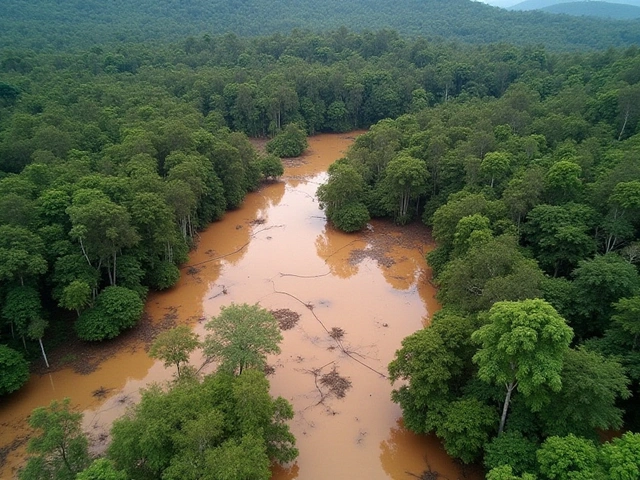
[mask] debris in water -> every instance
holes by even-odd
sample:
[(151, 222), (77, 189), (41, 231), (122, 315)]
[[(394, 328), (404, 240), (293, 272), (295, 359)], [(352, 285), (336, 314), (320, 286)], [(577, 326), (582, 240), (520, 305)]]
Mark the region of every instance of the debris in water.
[(270, 313), (278, 320), (279, 328), (282, 330), (289, 330), (296, 326), (300, 318), (300, 314), (291, 310), (287, 309), (280, 309), (276, 310), (271, 310)]
[(344, 336), (346, 332), (341, 328), (337, 327), (333, 327), (329, 333), (329, 336), (336, 340), (341, 340)]

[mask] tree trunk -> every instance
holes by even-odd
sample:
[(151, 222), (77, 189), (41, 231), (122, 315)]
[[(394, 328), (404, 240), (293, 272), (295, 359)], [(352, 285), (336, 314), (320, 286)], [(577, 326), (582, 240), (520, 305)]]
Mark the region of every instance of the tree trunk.
[(625, 130), (626, 126), (630, 113), (630, 105), (627, 105), (627, 108), (625, 114), (623, 125), (619, 135), (618, 140), (619, 141), (621, 140)]
[(511, 396), (513, 391), (517, 385), (517, 381), (512, 381), (507, 387), (507, 392), (504, 403), (503, 408), (502, 414), (499, 427), (498, 435), (502, 434), (506, 421), (507, 414), (510, 403)]
[(46, 354), (45, 350), (43, 346), (42, 339), (40, 338), (38, 339), (41, 349), (42, 353), (45, 363), (48, 369), (50, 367)]

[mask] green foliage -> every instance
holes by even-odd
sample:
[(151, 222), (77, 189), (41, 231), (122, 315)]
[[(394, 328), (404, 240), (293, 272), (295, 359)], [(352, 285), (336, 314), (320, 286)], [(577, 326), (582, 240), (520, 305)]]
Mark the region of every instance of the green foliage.
[(440, 287), (438, 298), (444, 303), (454, 305), (472, 313), (491, 307), (495, 302), (507, 300), (513, 301), (539, 297), (541, 292), (540, 288), (544, 277), (536, 262), (525, 257), (513, 237), (503, 236), (489, 239), (487, 235), (481, 235), (488, 230), (484, 230), (474, 235), (481, 236), (481, 241), (477, 242), (463, 255), (449, 262), (438, 275), (437, 280)]
[(585, 480), (597, 478), (597, 450), (595, 445), (590, 441), (571, 434), (565, 437), (551, 437), (547, 439), (537, 453), (537, 458), (540, 472), (543, 479), (552, 479)]
[(200, 345), (198, 337), (188, 325), (181, 325), (170, 330), (159, 333), (152, 343), (149, 352), (149, 357), (161, 360), (164, 362), (165, 367), (175, 365), (177, 369), (177, 375), (179, 378), (181, 373), (180, 369), (181, 365), (188, 363), (190, 354)]
[(27, 361), (21, 353), (5, 345), (0, 344), (0, 367), (1, 377), (0, 386), (0, 395), (5, 395), (19, 389), (29, 378), (29, 365)]
[(278, 344), (282, 339), (277, 320), (270, 312), (262, 308), (257, 304), (252, 305), (244, 304), (231, 304), (230, 306), (222, 307), (219, 315), (205, 324), (205, 328), (212, 332), (206, 336), (203, 345), (203, 350), (206, 356), (219, 361), (221, 370), (241, 374), (246, 368), (263, 369), (266, 365), (266, 355), (271, 354), (276, 354), (280, 352)]
[(19, 474), (20, 480), (43, 479), (74, 480), (77, 474), (86, 468), (90, 462), (88, 451), (88, 441), (81, 427), (82, 414), (72, 410), (69, 398), (65, 398), (62, 403), (53, 400), (49, 406), (36, 408), (28, 419), (31, 427), (38, 430), (38, 434), (29, 441), (28, 448), (30, 456), (25, 468)]
[(553, 307), (543, 300), (534, 299), (517, 302), (500, 302), (493, 305), (488, 315), (488, 323), (473, 333), (472, 339), (481, 346), (473, 358), (479, 367), (478, 377), (485, 382), (506, 386), (507, 390), (499, 432), (503, 430), (512, 392), (517, 389), (534, 411), (540, 411), (549, 401), (550, 392), (558, 392), (562, 387), (561, 374), (563, 359), (573, 335), (572, 330), (558, 314)]
[(471, 366), (471, 357), (473, 353), (471, 334), (477, 326), (472, 318), (458, 315), (452, 312), (443, 310), (434, 317), (430, 326), (414, 333), (403, 340), (401, 349), (396, 352), (394, 360), (388, 366), (390, 381), (404, 380), (408, 382), (392, 392), (392, 400), (402, 407), (405, 425), (414, 432), (425, 433), (435, 430), (443, 419), (440, 412), (459, 392), (465, 374)]
[(202, 383), (190, 377), (173, 385), (166, 393), (156, 386), (143, 392), (142, 400), (127, 416), (116, 421), (112, 429), (113, 441), (109, 448), (109, 456), (132, 480), (162, 478), (174, 480), (208, 479), (212, 480), (258, 478), (267, 480), (271, 474), (269, 467), (272, 461), (290, 462), (297, 456), (295, 441), (285, 422), (294, 416), (291, 407), (283, 398), (274, 399), (269, 396), (269, 384), (263, 373), (256, 370), (248, 370), (237, 378), (221, 372), (205, 378)]
[(157, 290), (165, 290), (175, 285), (180, 278), (180, 271), (174, 263), (167, 261), (163, 261), (155, 265), (152, 270), (148, 272), (148, 279), (151, 287)]
[(600, 450), (600, 458), (605, 474), (612, 480), (629, 480), (640, 477), (640, 434), (631, 432), (626, 432), (619, 438), (615, 438), (610, 442), (605, 443)]
[(75, 480), (128, 480), (125, 472), (116, 470), (112, 462), (107, 459), (101, 458), (93, 461), (89, 467), (78, 473)]
[(278, 157), (287, 158), (301, 156), (308, 146), (306, 138), (306, 133), (297, 124), (289, 124), (271, 140), (267, 144), (266, 148), (268, 153), (272, 154)]
[(571, 433), (585, 438), (596, 437), (596, 431), (616, 430), (622, 427), (622, 411), (618, 406), (618, 400), (629, 398), (630, 392), (628, 388), (629, 381), (626, 377), (623, 368), (617, 361), (605, 357), (597, 353), (580, 348), (565, 351), (561, 375), (562, 389), (552, 396), (553, 408), (543, 409), (540, 413), (545, 435), (565, 436)]
[(359, 202), (345, 204), (334, 210), (330, 218), (335, 227), (345, 232), (349, 233), (359, 231), (365, 228), (370, 219), (369, 211), (363, 203)]
[(576, 326), (577, 333), (583, 338), (596, 335), (601, 335), (609, 325), (609, 320), (613, 312), (613, 304), (623, 298), (633, 296), (640, 286), (640, 277), (635, 266), (625, 262), (618, 254), (610, 253), (590, 259), (581, 261), (573, 273), (577, 297), (576, 302), (576, 311), (581, 321)]
[(259, 160), (259, 166), (261, 174), (264, 178), (271, 179), (276, 179), (282, 176), (284, 172), (284, 168), (281, 160), (278, 156), (274, 155), (267, 155)]
[(436, 433), (443, 442), (445, 450), (454, 457), (460, 459), (465, 463), (471, 463), (477, 458), (490, 437), (490, 433), (494, 430), (498, 415), (494, 409), (484, 404), (474, 397), (454, 401), (448, 404), (441, 414), (443, 418), (436, 428)]
[(139, 320), (143, 312), (144, 304), (137, 293), (124, 287), (112, 286), (104, 289), (96, 299), (94, 307), (83, 312), (75, 323), (76, 332), (81, 339), (91, 341), (96, 341), (114, 338), (124, 330), (133, 327)]
[(490, 442), (485, 445), (484, 465), (491, 471), (501, 466), (508, 466), (514, 476), (536, 471), (536, 459), (537, 443), (523, 436), (520, 432), (514, 431), (505, 431), (504, 433), (496, 437)]

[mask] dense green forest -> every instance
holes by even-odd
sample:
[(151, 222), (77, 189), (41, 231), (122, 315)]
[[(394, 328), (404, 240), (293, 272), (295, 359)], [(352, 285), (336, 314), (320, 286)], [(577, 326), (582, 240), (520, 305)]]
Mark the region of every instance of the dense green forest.
[[(438, 247), (428, 255), (443, 307), (427, 328), (406, 338), (388, 368), (393, 382), (401, 380), (392, 397), (402, 407), (405, 426), (419, 433), (436, 433), (450, 454), (466, 463), (483, 460), (491, 479), (536, 478), (596, 478), (635, 479), (640, 475), (640, 434), (630, 433), (640, 426), (637, 408), (640, 378), (639, 322), (640, 282), (637, 266), (640, 235), (640, 129), (640, 62), (635, 48), (623, 51), (565, 56), (545, 55), (512, 80), (502, 95), (485, 95), (464, 91), (440, 93), (437, 104), (430, 106), (433, 93), (422, 88), (413, 91), (410, 113), (376, 123), (354, 143), (347, 155), (329, 168), (329, 181), (318, 189), (318, 197), (330, 221), (347, 232), (362, 229), (371, 217), (388, 217), (401, 224), (420, 219), (431, 227)], [(623, 438), (599, 446), (598, 431), (630, 430)]]
[(546, 12), (560, 14), (566, 14), (576, 16), (590, 16), (617, 19), (627, 19), (627, 20), (640, 18), (640, 7), (638, 6), (620, 4), (594, 1), (583, 2), (575, 2), (563, 3), (540, 9)]
[(612, 46), (627, 46), (640, 43), (640, 21), (616, 21), (603, 19), (554, 16), (540, 12), (512, 12), (467, 0), (401, 0), (393, 2), (382, 0), (362, 0), (351, 2), (336, 0), (317, 2), (306, 0), (245, 0), (232, 2), (217, 0), (112, 0), (108, 2), (96, 0), (45, 0), (34, 2), (19, 0), (4, 0), (0, 26), (0, 44), (14, 48), (30, 48), (38, 50), (56, 50), (117, 43), (123, 41), (175, 41), (188, 35), (198, 36), (207, 33), (215, 36), (230, 32), (245, 36), (266, 35), (279, 32), (285, 34), (296, 28), (319, 32), (346, 26), (357, 31), (390, 28), (407, 35), (460, 40), (469, 43), (507, 42), (514, 44), (543, 44), (554, 49), (573, 50), (585, 48), (606, 48)]
[[(560, 53), (537, 47), (501, 44), (471, 45), (404, 38), (390, 30), (357, 34), (343, 28), (323, 34), (298, 31), (259, 38), (202, 35), (169, 45), (123, 44), (69, 52), (1, 51), (0, 66), (0, 395), (17, 390), (27, 379), (30, 361), (71, 334), (91, 342), (111, 338), (138, 322), (148, 290), (168, 288), (176, 282), (199, 229), (241, 203), (246, 193), (282, 170), (275, 156), (259, 157), (247, 136), (274, 136), (271, 152), (285, 155), (290, 142), (300, 145), (302, 133), (339, 132), (372, 127), (329, 172), (329, 182), (317, 193), (330, 221), (347, 231), (362, 228), (370, 217), (387, 217), (401, 224), (420, 220), (432, 226), (438, 247), (428, 256), (444, 307), (429, 327), (407, 338), (389, 368), (392, 380), (405, 379), (392, 396), (403, 408), (405, 424), (417, 433), (436, 432), (450, 454), (464, 462), (484, 461), (492, 479), (564, 478), (569, 468), (586, 478), (634, 479), (640, 465), (637, 404), (640, 376), (639, 336), (640, 280), (636, 266), (640, 249), (640, 51), (636, 46), (581, 53)], [(123, 441), (110, 458), (136, 478), (205, 478), (201, 467), (183, 473), (189, 464), (225, 466), (253, 451), (260, 471), (246, 474), (261, 479), (269, 459), (278, 458), (258, 432), (289, 436), (281, 427), (289, 414), (285, 404), (265, 398), (265, 380), (250, 368), (240, 376), (227, 372), (199, 381), (189, 375), (169, 392), (150, 390), (138, 410), (115, 427)], [(264, 408), (244, 424), (230, 399), (245, 389), (254, 389)], [(598, 431), (629, 430), (623, 437), (601, 445), (596, 442)], [(173, 407), (196, 396), (206, 396), (182, 417)], [(144, 469), (131, 454), (134, 445), (149, 446)], [(139, 438), (146, 420), (161, 433), (155, 438)], [(189, 456), (199, 444), (216, 451), (194, 459)], [(81, 439), (75, 473), (86, 466)], [(164, 436), (177, 425), (188, 425), (185, 435)], [(61, 409), (56, 404), (36, 417), (46, 420)], [(229, 424), (239, 428), (207, 431), (203, 426)], [(110, 463), (89, 467), (114, 469)]]

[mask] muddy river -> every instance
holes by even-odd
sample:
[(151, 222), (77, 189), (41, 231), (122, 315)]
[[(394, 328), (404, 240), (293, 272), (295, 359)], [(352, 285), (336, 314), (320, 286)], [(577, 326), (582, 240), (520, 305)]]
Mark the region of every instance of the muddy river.
[[(428, 280), (430, 273), (423, 256), (430, 246), (429, 233), (418, 225), (403, 230), (383, 222), (373, 222), (367, 231), (353, 236), (339, 233), (328, 225), (314, 195), (317, 188), (325, 179), (328, 165), (342, 156), (355, 137), (351, 135), (320, 135), (310, 139), (310, 147), (303, 159), (288, 166), (281, 182), (271, 184), (248, 196), (241, 209), (230, 213), (203, 232), (178, 285), (169, 291), (149, 296), (147, 307), (147, 322), (189, 324), (202, 335), (204, 320), (217, 314), (221, 306), (237, 303), (257, 303), (270, 310), (286, 309), (299, 315), (298, 323), (283, 332), (282, 353), (269, 359), (271, 391), (291, 401), (296, 415), (291, 424), (301, 456), (286, 468), (274, 468), (274, 480), (379, 479), (413, 479), (430, 467), (449, 479), (481, 477), (477, 472), (464, 471), (448, 458), (435, 438), (415, 436), (402, 427), (400, 407), (390, 401), (391, 386), (385, 371), (402, 339), (423, 326), (438, 307)], [(110, 423), (139, 398), (138, 390), (150, 383), (169, 380), (174, 372), (147, 357), (143, 342), (134, 338), (123, 342), (93, 373), (81, 374), (69, 368), (45, 375), (34, 375), (22, 390), (0, 402), (0, 448), (3, 452), (0, 478), (13, 478), (24, 456), (24, 447), (28, 431), (25, 420), (32, 409), (69, 395), (73, 404), (85, 412), (84, 425), (92, 440), (94, 453), (106, 447)], [(339, 377), (351, 383), (341, 398), (316, 380), (334, 370)]]

